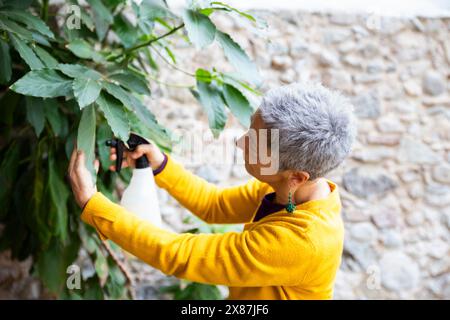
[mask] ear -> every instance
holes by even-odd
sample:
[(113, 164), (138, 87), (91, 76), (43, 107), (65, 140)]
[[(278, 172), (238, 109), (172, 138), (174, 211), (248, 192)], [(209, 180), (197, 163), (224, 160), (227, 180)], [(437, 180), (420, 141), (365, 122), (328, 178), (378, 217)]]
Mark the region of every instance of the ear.
[(304, 171), (293, 171), (290, 176), (289, 180), (289, 184), (293, 187), (297, 187), (301, 185), (302, 185), (308, 181), (310, 177), (309, 173), (308, 173)]

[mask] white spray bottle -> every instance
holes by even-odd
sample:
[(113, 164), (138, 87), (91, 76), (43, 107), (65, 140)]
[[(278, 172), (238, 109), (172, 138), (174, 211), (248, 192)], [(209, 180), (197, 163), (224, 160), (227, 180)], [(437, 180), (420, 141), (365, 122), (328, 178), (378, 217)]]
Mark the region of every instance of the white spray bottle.
[[(159, 227), (162, 227), (162, 222), (153, 171), (147, 158), (144, 154), (143, 156), (137, 159), (135, 165), (129, 185), (124, 191), (120, 204), (129, 211), (150, 222)], [(119, 173), (121, 169), (124, 152), (125, 150), (134, 151), (137, 146), (143, 144), (149, 144), (150, 142), (135, 133), (131, 133), (127, 143), (117, 139), (110, 140), (105, 143), (109, 146), (116, 148), (116, 171)]]

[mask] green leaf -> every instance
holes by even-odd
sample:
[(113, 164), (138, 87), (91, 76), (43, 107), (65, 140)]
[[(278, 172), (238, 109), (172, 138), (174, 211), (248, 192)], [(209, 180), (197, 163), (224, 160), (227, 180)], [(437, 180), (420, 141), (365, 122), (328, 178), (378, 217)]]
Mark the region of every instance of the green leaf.
[(246, 98), (249, 102), (251, 106), (254, 110), (260, 105), (261, 101), (262, 93), (256, 89), (253, 88), (243, 81), (238, 79), (240, 78), (237, 75), (229, 73), (220, 73), (220, 82), (228, 84), (239, 90)]
[(130, 90), (140, 94), (149, 95), (151, 94), (147, 83), (145, 78), (141, 76), (136, 73), (129, 70), (124, 70), (124, 71), (110, 75), (109, 79), (117, 81), (121, 85)]
[(63, 246), (60, 241), (54, 238), (49, 247), (42, 251), (38, 257), (37, 262), (37, 270), (40, 278), (48, 289), (53, 293), (59, 294), (66, 285), (67, 275), (66, 271), (68, 266), (74, 261), (77, 256), (79, 248), (79, 242), (71, 241), (67, 246)]
[(204, 69), (200, 68), (196, 70), (196, 80), (199, 81), (207, 83), (211, 83), (212, 79), (211, 73)]
[(54, 99), (44, 99), (43, 102), (44, 103), (45, 115), (50, 124), (55, 136), (64, 136), (67, 130), (67, 118), (61, 115), (59, 108), (58, 102)]
[(73, 81), (73, 91), (76, 98), (78, 102), (80, 109), (82, 109), (88, 105), (94, 102), (98, 97), (102, 88), (100, 84), (96, 81), (91, 79), (78, 78)]
[(104, 283), (108, 277), (108, 266), (107, 261), (100, 249), (96, 249), (95, 269), (97, 274), (101, 282)]
[(71, 95), (72, 89), (72, 80), (63, 77), (57, 72), (54, 70), (45, 69), (39, 70), (31, 71), (14, 83), (11, 87), (12, 90), (20, 94), (38, 97), (54, 97)]
[(156, 124), (156, 119), (154, 116), (146, 106), (134, 96), (126, 91), (121, 87), (112, 83), (105, 83), (104, 87), (112, 96), (121, 101), (123, 105), (136, 114), (146, 125), (150, 127)]
[(224, 127), (227, 119), (226, 115), (223, 101), (219, 90), (215, 87), (204, 82), (197, 81), (198, 94), (193, 92), (194, 96), (198, 99), (202, 106), (208, 118), (209, 126), (215, 138), (217, 138)]
[(80, 15), (81, 21), (90, 31), (94, 31), (95, 29), (94, 21), (93, 21), (91, 17), (87, 12), (81, 11), (81, 17)]
[(7, 43), (1, 39), (0, 40), (0, 82), (1, 84), (5, 84), (9, 82), (11, 78), (12, 68), (11, 59), (9, 51), (9, 47)]
[(120, 102), (114, 98), (107, 94), (103, 93), (99, 97), (96, 102), (102, 111), (112, 131), (116, 137), (123, 141), (127, 141), (129, 137), (130, 127), (128, 122), (127, 115), (124, 108)]
[(121, 270), (118, 266), (112, 259), (108, 259), (109, 273), (112, 281), (113, 281), (117, 284), (123, 286), (126, 284), (126, 278)]
[(101, 288), (98, 280), (97, 277), (92, 277), (85, 281), (86, 282), (87, 282), (86, 288), (83, 297), (83, 299), (88, 300), (101, 300), (105, 298), (104, 295), (102, 288)]
[(0, 217), (3, 221), (3, 218), (8, 211), (9, 204), (11, 201), (12, 196), (11, 195), (14, 185), (16, 181), (19, 165), (20, 155), (20, 144), (12, 142), (10, 146), (7, 148), (6, 152), (2, 153), (1, 163), (0, 168), (0, 200), (2, 204), (0, 207)]
[(45, 65), (48, 68), (52, 69), (57, 67), (58, 65), (58, 61), (44, 49), (38, 46), (33, 46), (34, 52), (35, 52)]
[(249, 82), (255, 85), (259, 85), (261, 82), (260, 76), (258, 70), (256, 66), (250, 59), (242, 48), (227, 34), (217, 30), (216, 37), (223, 50), (225, 55), (229, 61), (244, 79)]
[(234, 87), (224, 83), (223, 90), (225, 100), (232, 113), (233, 113), (244, 127), (248, 128), (250, 125), (250, 118), (253, 113), (253, 110), (248, 100), (239, 90)]
[(8, 6), (19, 9), (24, 9), (28, 8), (31, 4), (33, 0), (2, 0), (5, 6)]
[(190, 41), (199, 49), (207, 46), (211, 44), (214, 40), (216, 32), (216, 26), (212, 23), (208, 17), (198, 12), (188, 9), (183, 11), (183, 18)]
[(149, 109), (144, 105), (136, 97), (119, 86), (112, 83), (105, 83), (104, 87), (112, 96), (121, 101), (123, 105), (131, 111), (128, 116), (132, 130), (142, 134), (155, 142), (161, 147), (166, 150), (170, 150), (171, 148), (172, 142), (165, 129), (158, 124), (155, 117)]
[(52, 46), (49, 41), (48, 41), (46, 37), (39, 33), (34, 31), (32, 31), (32, 34), (33, 40), (31, 41), (41, 45), (49, 48)]
[(86, 41), (82, 39), (76, 39), (67, 45), (67, 48), (75, 55), (80, 58), (87, 59), (91, 59), (93, 55), (94, 51), (87, 41)]
[(138, 31), (124, 15), (120, 14), (115, 17), (114, 22), (112, 28), (123, 44), (125, 48), (129, 48), (135, 44), (138, 38)]
[(81, 118), (78, 129), (77, 142), (77, 146), (79, 150), (83, 150), (85, 154), (86, 166), (90, 172), (94, 183), (96, 179), (96, 174), (94, 165), (95, 155), (95, 144), (96, 122), (95, 107), (91, 104), (83, 109)]
[(137, 14), (138, 20), (138, 26), (145, 34), (149, 34), (153, 31), (154, 23), (158, 18), (178, 18), (170, 11), (162, 0), (143, 0), (139, 6), (133, 5), (134, 10)]
[(204, 9), (199, 9), (198, 12), (207, 16), (210, 16), (215, 10), (212, 8), (202, 8)]
[(91, 59), (95, 61), (96, 62), (102, 62), (105, 60), (104, 59), (99, 53), (94, 50), (88, 42), (82, 39), (76, 39), (72, 41), (66, 46), (75, 56), (76, 56), (80, 58), (87, 59)]
[(237, 13), (243, 17), (244, 17), (249, 20), (256, 23), (257, 21), (253, 16), (248, 13), (241, 11), (233, 7), (232, 7), (225, 3), (215, 1), (210, 3), (213, 5), (219, 5)]
[(171, 49), (167, 46), (164, 47), (164, 48), (166, 52), (170, 58), (173, 63), (176, 64), (177, 62), (176, 63), (176, 58), (174, 54)]
[(152, 54), (148, 47), (147, 48), (143, 48), (143, 50), (142, 50), (148, 61), (149, 66), (154, 70), (157, 71), (159, 71), (159, 68), (157, 64), (154, 59)]
[(110, 148), (105, 144), (107, 140), (110, 140), (113, 136), (113, 134), (108, 124), (104, 122), (103, 122), (98, 126), (97, 133), (97, 147), (101, 168), (106, 171), (109, 167), (111, 165), (111, 161), (109, 158)]
[(29, 28), (35, 30), (44, 35), (54, 40), (54, 35), (45, 23), (40, 19), (34, 16), (26, 11), (10, 10), (3, 11), (3, 13), (11, 19), (24, 24)]
[(94, 70), (83, 65), (75, 64), (59, 64), (57, 68), (63, 73), (68, 76), (74, 78), (82, 78), (96, 80), (100, 80), (102, 76), (100, 73)]
[(26, 96), (26, 100), (27, 118), (28, 122), (32, 125), (36, 133), (36, 136), (39, 137), (45, 125), (45, 113), (44, 104), (42, 99), (28, 96)]
[(182, 288), (170, 288), (169, 290), (174, 291), (174, 300), (217, 300), (222, 299), (219, 289), (214, 285), (205, 284), (193, 282), (188, 284), (185, 288), (181, 289)]
[(107, 7), (103, 4), (101, 0), (87, 0), (93, 10), (94, 18), (95, 29), (97, 36), (99, 40), (103, 40), (109, 27), (113, 22), (113, 17), (111, 13)]
[(42, 165), (42, 157), (45, 150), (46, 141), (43, 139), (38, 142), (36, 149), (34, 164), (34, 168), (33, 191), (31, 201), (33, 209), (32, 212), (33, 222), (37, 231), (38, 237), (44, 247), (48, 246), (50, 239), (52, 235), (46, 220), (47, 216), (47, 211), (42, 205), (45, 200), (44, 191), (44, 185), (47, 185), (48, 180), (44, 178), (44, 174), (45, 170)]
[(256, 96), (262, 96), (262, 93), (256, 89), (253, 88), (244, 82), (240, 80), (238, 76), (232, 73), (221, 73), (221, 81), (237, 88), (250, 100), (246, 93), (250, 93)]
[(13, 45), (20, 55), (21, 57), (28, 65), (32, 70), (40, 69), (45, 68), (43, 64), (28, 45), (17, 37), (12, 34), (10, 34), (11, 40)]
[(49, 158), (49, 179), (48, 184), (50, 191), (50, 197), (55, 208), (57, 213), (56, 229), (56, 233), (62, 241), (66, 241), (67, 237), (68, 227), (68, 222), (67, 201), (69, 196), (69, 192), (66, 185), (61, 177), (60, 172), (57, 167), (55, 161), (51, 155)]
[(19, 37), (26, 40), (31, 41), (33, 41), (33, 35), (30, 31), (13, 21), (9, 20), (5, 16), (0, 13), (0, 29), (2, 29), (14, 34)]
[(125, 90), (120, 86), (113, 83), (107, 82), (106, 81), (103, 85), (107, 92), (117, 99), (122, 102), (122, 104), (130, 110), (133, 111), (133, 104), (136, 103), (135, 99), (137, 100), (135, 97)]

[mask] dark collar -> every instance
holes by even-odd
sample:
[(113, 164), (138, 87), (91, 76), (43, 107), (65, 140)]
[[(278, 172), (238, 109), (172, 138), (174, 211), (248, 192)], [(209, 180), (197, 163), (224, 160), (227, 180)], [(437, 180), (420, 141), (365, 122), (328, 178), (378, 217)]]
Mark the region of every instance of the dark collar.
[(266, 194), (262, 200), (261, 203), (253, 220), (253, 222), (256, 222), (265, 217), (273, 213), (283, 210), (285, 207), (284, 205), (278, 204), (274, 202), (275, 196), (275, 192), (267, 194)]

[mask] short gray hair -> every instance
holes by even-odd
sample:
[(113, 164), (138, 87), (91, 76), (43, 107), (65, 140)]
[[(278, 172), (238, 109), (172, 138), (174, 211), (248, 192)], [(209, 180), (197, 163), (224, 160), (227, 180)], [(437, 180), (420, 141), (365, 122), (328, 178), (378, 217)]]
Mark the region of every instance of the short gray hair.
[(273, 89), (266, 93), (259, 108), (262, 119), (268, 129), (279, 129), (279, 170), (298, 170), (308, 172), (312, 180), (323, 176), (338, 166), (350, 152), (356, 133), (355, 119), (352, 106), (348, 99), (336, 91), (329, 90), (320, 84), (295, 83)]

